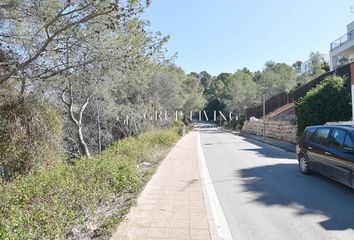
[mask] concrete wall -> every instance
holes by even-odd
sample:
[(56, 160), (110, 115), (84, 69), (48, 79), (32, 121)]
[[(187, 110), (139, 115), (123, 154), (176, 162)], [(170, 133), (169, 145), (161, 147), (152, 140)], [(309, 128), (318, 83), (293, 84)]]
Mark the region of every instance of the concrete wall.
[(348, 33), (354, 30), (354, 21), (353, 21), (347, 25), (347, 33)]
[[(274, 138), (277, 139), (293, 143), (296, 143), (296, 135), (297, 129), (296, 125), (291, 124), (289, 121), (273, 121), (269, 120), (271, 121), (265, 121), (265, 129), (266, 137)], [(262, 136), (263, 134), (263, 120), (258, 120), (260, 121), (246, 121), (243, 126), (242, 131), (246, 133), (258, 135)]]

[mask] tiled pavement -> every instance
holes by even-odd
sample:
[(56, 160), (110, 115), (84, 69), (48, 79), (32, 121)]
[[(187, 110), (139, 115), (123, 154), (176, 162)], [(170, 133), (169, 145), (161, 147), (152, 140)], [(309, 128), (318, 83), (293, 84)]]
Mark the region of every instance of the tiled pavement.
[(197, 239), (209, 240), (210, 236), (209, 227), (200, 178), (197, 155), (197, 136), (196, 132), (191, 132), (182, 138), (163, 161), (156, 172), (143, 191), (138, 200), (137, 206), (132, 208), (125, 221), (120, 224), (112, 239), (118, 240), (180, 239), (188, 239), (192, 240)]

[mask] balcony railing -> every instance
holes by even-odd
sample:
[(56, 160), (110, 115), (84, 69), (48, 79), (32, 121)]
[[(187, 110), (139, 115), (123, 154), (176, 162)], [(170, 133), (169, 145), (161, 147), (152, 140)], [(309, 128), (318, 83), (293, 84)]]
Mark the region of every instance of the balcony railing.
[(330, 44), (330, 47), (331, 51), (343, 45), (352, 40), (354, 40), (354, 30), (350, 31), (352, 32), (349, 32), (341, 37)]

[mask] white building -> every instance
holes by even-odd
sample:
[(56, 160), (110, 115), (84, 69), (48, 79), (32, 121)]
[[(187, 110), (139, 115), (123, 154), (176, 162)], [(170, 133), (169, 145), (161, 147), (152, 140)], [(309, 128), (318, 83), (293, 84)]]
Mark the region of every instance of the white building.
[[(307, 59), (309, 60), (303, 62), (301, 65), (300, 72), (299, 74), (302, 75), (306, 73), (312, 74), (313, 72), (312, 60), (311, 59)], [(329, 60), (329, 54), (321, 53), (319, 54), (322, 62), (327, 62), (328, 64)]]
[(350, 62), (354, 61), (354, 21), (347, 25), (347, 33), (330, 44), (330, 67), (332, 71), (336, 66), (340, 65), (340, 59), (344, 59)]

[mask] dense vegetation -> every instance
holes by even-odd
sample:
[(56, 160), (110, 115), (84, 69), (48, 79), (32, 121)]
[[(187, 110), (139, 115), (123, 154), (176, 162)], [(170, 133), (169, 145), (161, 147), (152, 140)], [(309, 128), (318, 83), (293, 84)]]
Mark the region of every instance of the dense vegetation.
[(329, 76), (320, 84), (315, 88), (309, 91), (306, 96), (297, 103), (295, 108), (297, 117), (298, 136), (301, 134), (306, 126), (323, 124), (327, 122), (345, 121), (351, 119), (351, 100), (350, 81), (348, 77), (344, 78), (337, 76)]
[[(10, 183), (0, 186), (0, 239), (62, 239), (76, 234), (75, 229), (89, 232), (90, 224), (97, 225), (91, 235), (98, 237), (106, 236), (115, 228), (127, 209), (133, 202), (149, 172), (137, 167), (143, 162), (153, 160), (151, 156), (156, 156), (157, 152), (166, 149), (176, 142), (179, 137), (177, 128), (172, 128), (168, 130), (148, 132), (137, 137), (133, 137), (118, 141), (108, 148), (102, 154), (91, 159), (81, 158), (71, 165), (60, 162), (52, 165), (49, 171), (43, 169), (36, 173), (32, 173), (14, 180)], [(94, 222), (99, 210), (101, 214)], [(106, 209), (103, 216), (101, 212)], [(111, 227), (106, 225), (112, 223)]]
[(129, 136), (137, 135), (150, 127), (159, 128), (168, 126), (173, 122), (153, 117), (144, 120), (145, 111), (151, 116), (160, 111), (188, 111), (203, 108), (205, 101), (202, 88), (195, 77), (187, 75), (172, 63), (165, 53), (164, 45), (168, 39), (160, 33), (149, 32), (147, 21), (140, 19), (147, 2), (105, 0), (101, 1), (81, 0), (71, 1), (53, 0), (33, 1), (6, 0), (0, 7), (0, 148), (2, 153), (0, 157), (0, 175), (7, 181), (18, 174), (23, 174), (48, 166), (60, 156), (71, 161), (83, 155), (89, 157), (100, 152), (116, 140)]
[[(0, 5), (0, 189), (0, 239), (55, 239), (97, 237), (109, 235), (129, 207), (142, 185), (148, 178), (162, 155), (161, 151), (172, 145), (178, 138), (178, 127), (170, 129), (173, 119), (166, 121), (154, 116), (161, 111), (188, 111), (203, 108), (205, 101), (203, 90), (196, 77), (187, 74), (173, 64), (164, 47), (169, 37), (149, 31), (148, 22), (140, 17), (151, 1), (114, 0), (75, 0), (71, 1), (55, 0), (3, 0)], [(141, 165), (141, 161), (150, 162), (149, 168)], [(179, 121), (174, 125), (180, 127), (184, 124)], [(180, 117), (187, 125), (189, 119)], [(144, 118), (145, 111), (149, 117)]]

